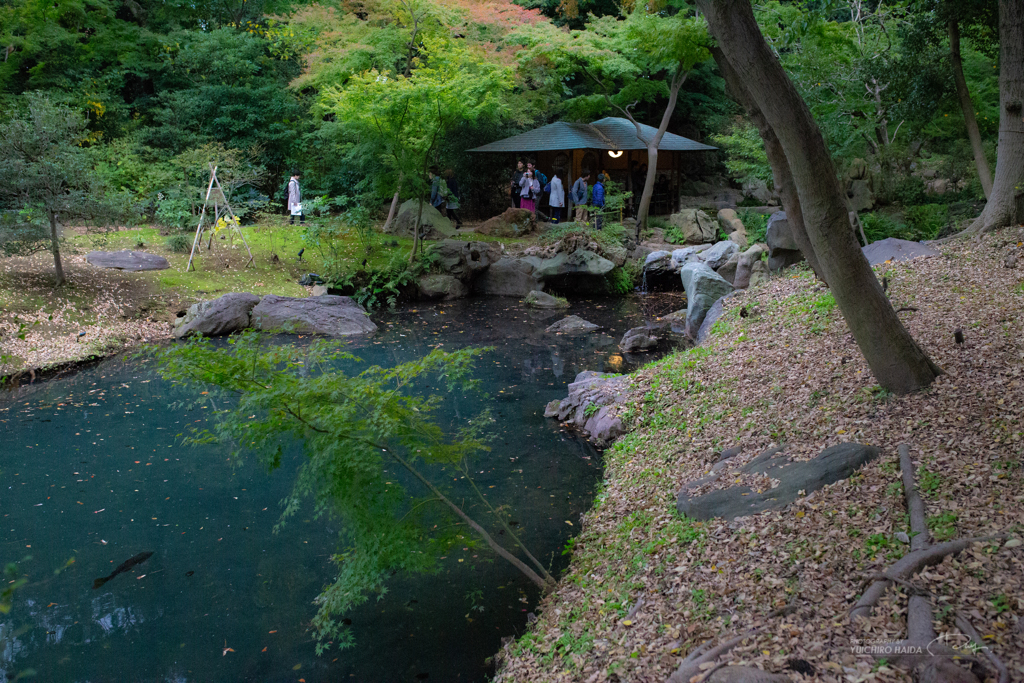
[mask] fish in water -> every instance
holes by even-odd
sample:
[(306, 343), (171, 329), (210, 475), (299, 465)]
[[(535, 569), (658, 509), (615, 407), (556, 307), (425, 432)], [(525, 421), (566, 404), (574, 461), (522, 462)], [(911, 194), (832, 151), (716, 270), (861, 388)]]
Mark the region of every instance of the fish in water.
[(110, 575), (100, 578), (94, 579), (93, 589), (98, 589), (118, 575), (127, 571), (149, 559), (155, 552), (147, 551), (138, 554), (130, 558), (117, 567)]

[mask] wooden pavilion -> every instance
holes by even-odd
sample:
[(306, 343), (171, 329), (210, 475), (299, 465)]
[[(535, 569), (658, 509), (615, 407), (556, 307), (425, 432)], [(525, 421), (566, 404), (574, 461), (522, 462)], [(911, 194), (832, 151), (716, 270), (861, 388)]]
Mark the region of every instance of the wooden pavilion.
[[(585, 169), (592, 173), (591, 183), (602, 172), (638, 196), (641, 188), (634, 188), (634, 167), (647, 169), (647, 145), (637, 135), (635, 125), (625, 118), (607, 117), (589, 124), (579, 123), (555, 122), (530, 131), (469, 150), (471, 152), (529, 155), (541, 171), (550, 176), (553, 169), (561, 169), (566, 192)], [(666, 131), (659, 148), (658, 161), (658, 177), (651, 209), (651, 214), (667, 214), (679, 210), (679, 191), (682, 175), (689, 173), (698, 160), (695, 154), (718, 149)], [(640, 124), (645, 135), (654, 136), (656, 128)]]

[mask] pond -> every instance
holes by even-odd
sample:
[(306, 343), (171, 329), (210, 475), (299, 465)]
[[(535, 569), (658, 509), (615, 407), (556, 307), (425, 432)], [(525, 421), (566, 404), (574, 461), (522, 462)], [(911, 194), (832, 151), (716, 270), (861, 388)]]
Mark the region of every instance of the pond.
[[(540, 594), (528, 580), (483, 547), (454, 547), (434, 575), (390, 578), (387, 595), (349, 613), (356, 647), (316, 657), (309, 623), (317, 608), (311, 602), (336, 573), (328, 558), (337, 550), (337, 523), (302, 511), (274, 533), (300, 454), (286, 453), (285, 466), (270, 474), (258, 466), (230, 463), (224, 448), (182, 446), (184, 428), (202, 423), (204, 412), (170, 408), (182, 392), (159, 378), (147, 363), (114, 358), (68, 377), (14, 391), (0, 398), (0, 565), (15, 560), (29, 583), (16, 592), (11, 613), (0, 616), (0, 683), (33, 669), (39, 681), (485, 681), (493, 671), (491, 659), (504, 638), (522, 633)], [(564, 314), (527, 310), (511, 299), (471, 299), (374, 315), (381, 330), (373, 337), (344, 343), (366, 363), (387, 366), (421, 357), (434, 347), (494, 346), (475, 366), (496, 422), (492, 450), (473, 462), (474, 481), (496, 503), (509, 505), (527, 546), (556, 572), (568, 563), (562, 551), (590, 504), (601, 474), (600, 458), (590, 445), (541, 416), (546, 402), (566, 395), (566, 385), (583, 369), (625, 372), (642, 359), (623, 359), (616, 346), (623, 333), (645, 319), (636, 299), (574, 301), (571, 312), (605, 327), (598, 333), (573, 338), (545, 335), (543, 328)], [(92, 582), (143, 551), (154, 554), (94, 591)]]

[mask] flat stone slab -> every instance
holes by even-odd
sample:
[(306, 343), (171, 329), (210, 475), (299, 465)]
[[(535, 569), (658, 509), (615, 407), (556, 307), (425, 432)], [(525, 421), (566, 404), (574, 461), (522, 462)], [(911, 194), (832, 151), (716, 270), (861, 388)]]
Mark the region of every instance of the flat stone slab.
[(568, 308), (569, 304), (565, 299), (559, 298), (543, 292), (534, 290), (528, 293), (523, 301), (529, 307), (541, 309), (557, 309)]
[(229, 293), (215, 299), (194, 304), (188, 310), (184, 316), (176, 321), (173, 333), (178, 338), (194, 335), (209, 337), (226, 335), (249, 328), (251, 311), (260, 301), (259, 297), (250, 293)]
[(150, 253), (124, 250), (116, 252), (95, 251), (87, 253), (86, 260), (89, 264), (97, 267), (133, 271), (161, 270), (170, 268), (170, 264), (164, 257)]
[(893, 238), (888, 238), (871, 243), (861, 249), (871, 265), (876, 265), (890, 260), (897, 261), (908, 261), (919, 257), (940, 255), (939, 251), (923, 243)]
[(865, 464), (878, 457), (881, 451), (875, 447), (850, 442), (831, 446), (809, 461), (794, 462), (779, 449), (772, 449), (763, 453), (739, 469), (743, 473), (766, 475), (781, 482), (777, 487), (759, 493), (745, 486), (739, 485), (713, 491), (701, 496), (689, 497), (687, 485), (677, 496), (677, 510), (684, 515), (701, 521), (720, 517), (730, 520), (788, 506), (798, 498), (848, 477)]
[(337, 337), (373, 333), (377, 328), (360, 305), (348, 297), (333, 295), (299, 298), (266, 295), (251, 311), (252, 325), (258, 329)]
[(546, 331), (550, 333), (566, 333), (570, 334), (579, 333), (586, 333), (594, 331), (600, 328), (600, 326), (589, 322), (575, 315), (571, 315), (554, 323), (546, 328)]

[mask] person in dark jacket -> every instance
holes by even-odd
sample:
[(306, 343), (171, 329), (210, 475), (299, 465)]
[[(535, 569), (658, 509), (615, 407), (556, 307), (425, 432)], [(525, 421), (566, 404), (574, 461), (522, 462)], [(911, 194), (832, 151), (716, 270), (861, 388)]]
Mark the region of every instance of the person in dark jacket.
[(434, 207), (444, 216), (446, 211), (445, 207), (448, 190), (445, 180), (441, 176), (437, 166), (431, 166), (428, 172), (431, 182), (430, 204)]
[(521, 208), (520, 194), (521, 190), (521, 180), (525, 171), (524, 163), (521, 160), (517, 162), (517, 167), (513, 174), (511, 184), (510, 193), (513, 208)]
[(446, 202), (446, 209), (448, 218), (454, 221), (456, 229), (461, 228), (462, 222), (460, 217), (457, 212), (460, 207), (460, 195), (459, 186), (452, 169), (449, 168), (444, 171), (444, 179), (448, 189), (448, 196)]
[(595, 230), (602, 230), (602, 215), (605, 204), (605, 189), (604, 185), (605, 177), (605, 173), (599, 173), (597, 177), (597, 182), (594, 184), (592, 192), (592, 203), (594, 207)]
[(575, 215), (574, 220), (578, 223), (588, 223), (588, 217), (587, 203), (588, 199), (588, 186), (590, 179), (590, 170), (584, 170), (581, 176), (576, 180), (571, 189), (570, 194), (571, 205), (575, 205)]

